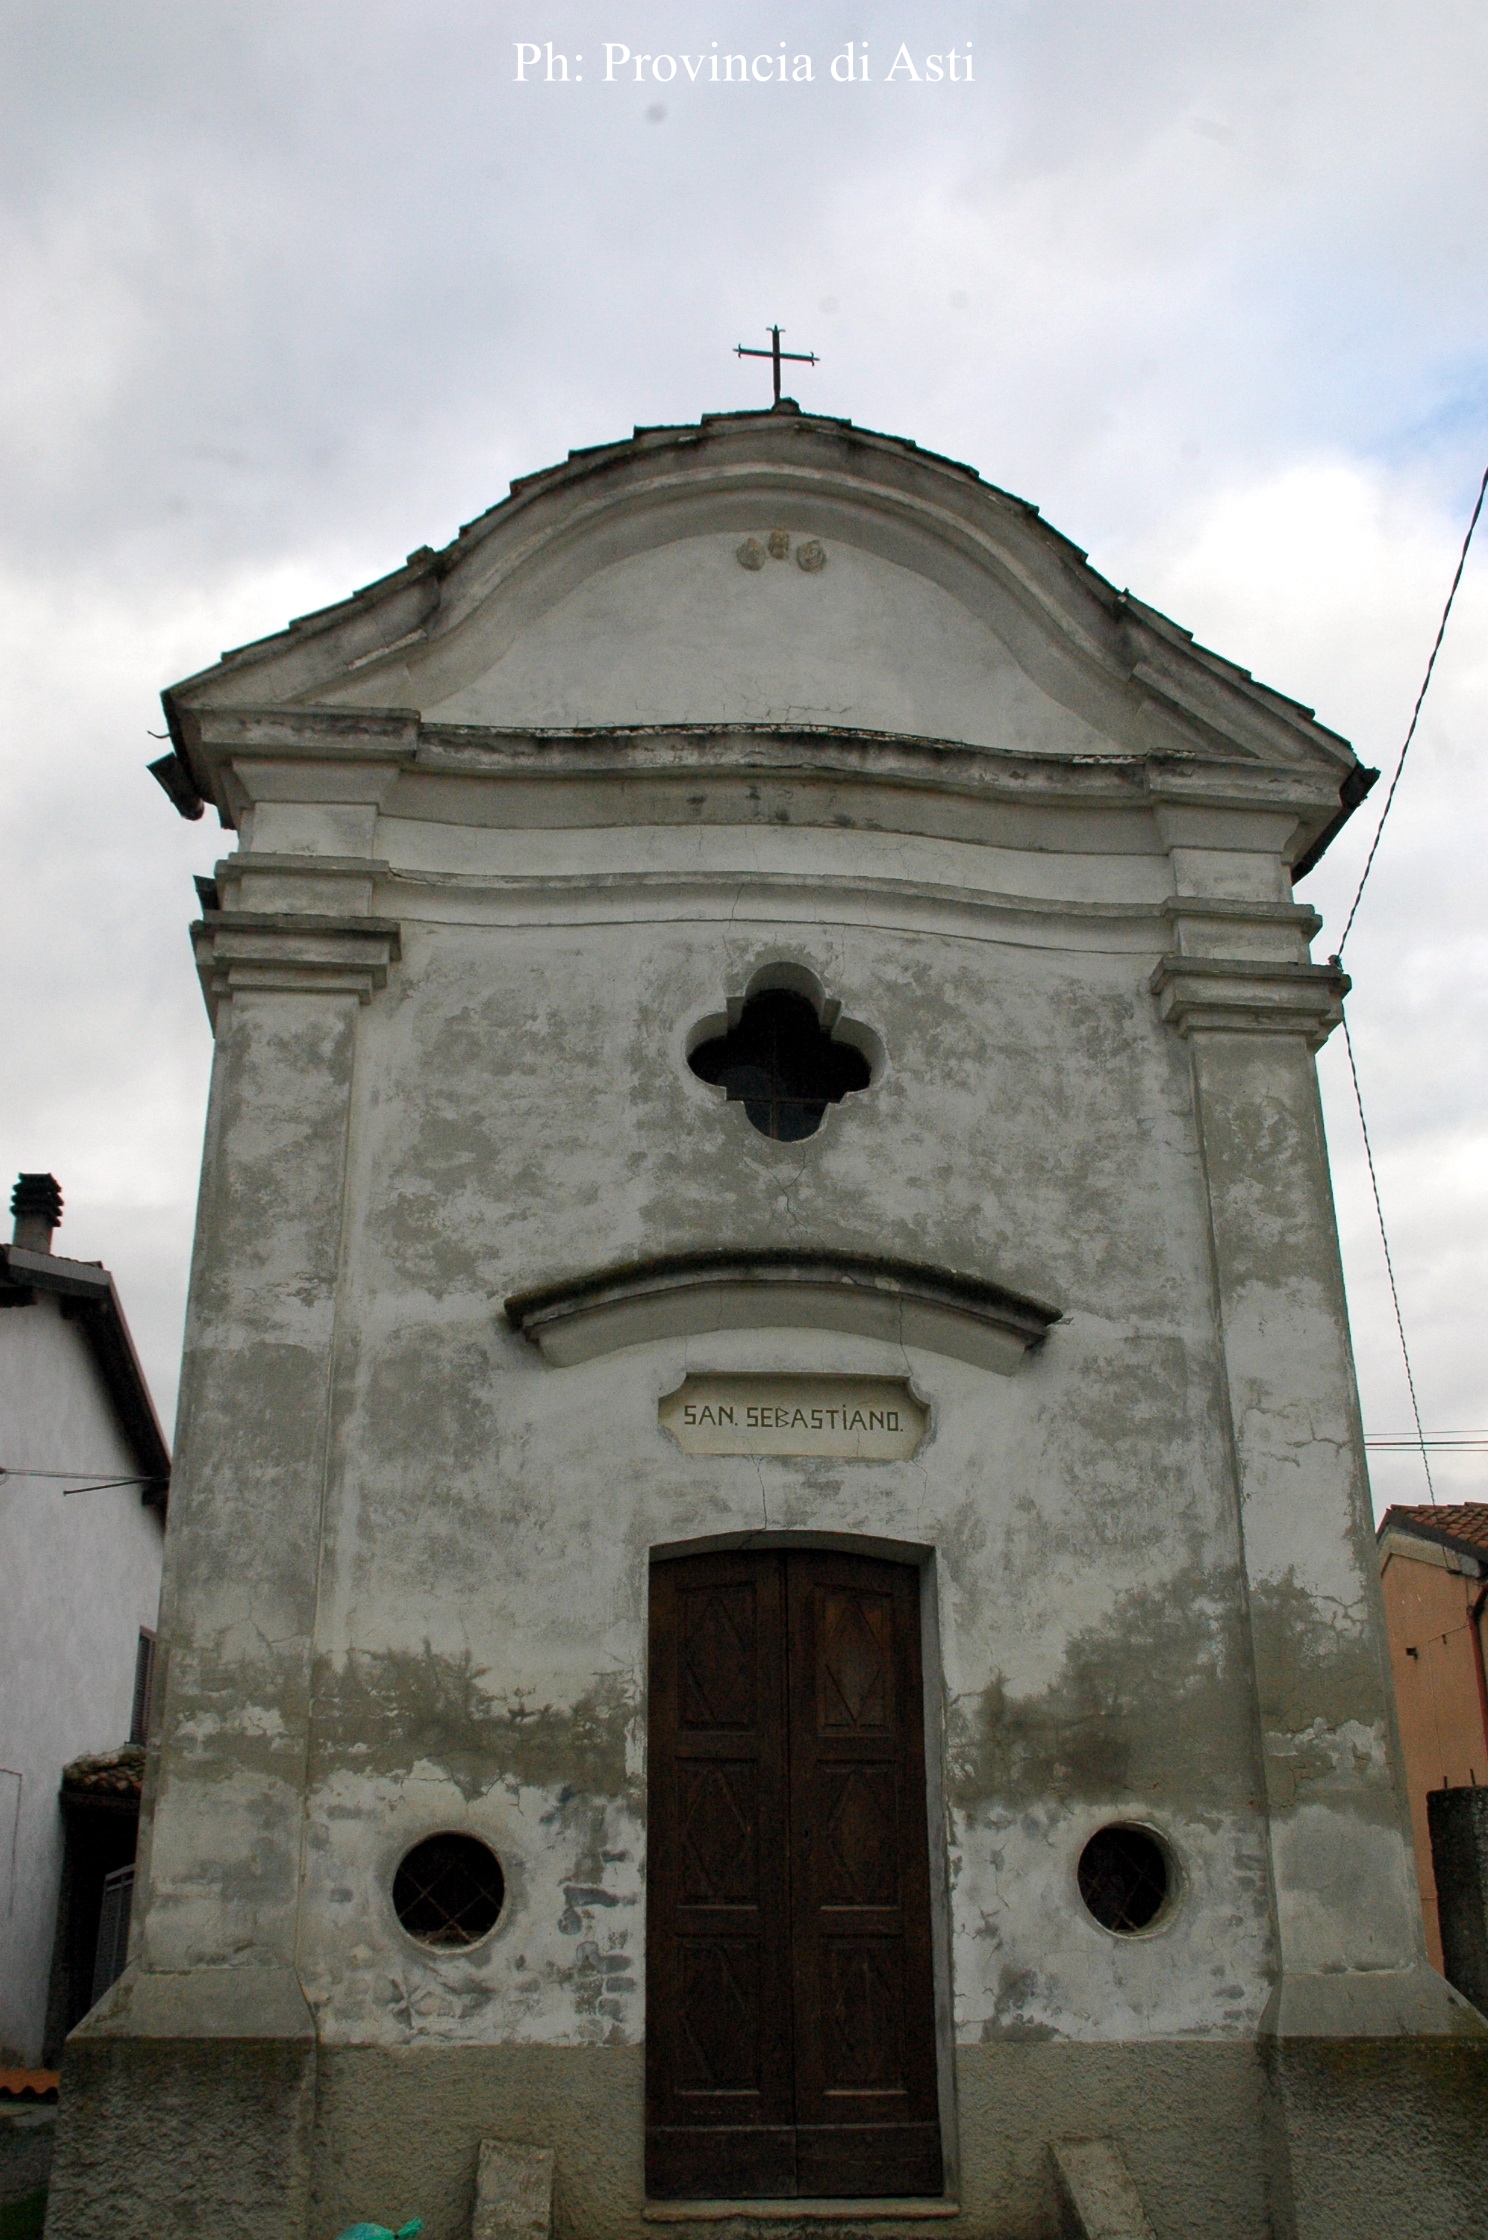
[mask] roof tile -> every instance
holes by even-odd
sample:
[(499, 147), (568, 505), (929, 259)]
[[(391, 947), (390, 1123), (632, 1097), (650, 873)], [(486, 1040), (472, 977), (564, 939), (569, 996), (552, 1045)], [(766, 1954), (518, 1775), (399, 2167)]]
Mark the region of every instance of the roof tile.
[(0, 2070), (0, 2098), (35, 2100), (53, 2100), (57, 2098), (60, 2079), (59, 2072), (40, 2070)]
[(1417, 1530), (1438, 1543), (1448, 1543), (1477, 1554), (1488, 1555), (1488, 1501), (1461, 1504), (1419, 1505), (1395, 1505), (1388, 1508), (1378, 1528), (1379, 1535), (1392, 1528), (1405, 1531)]

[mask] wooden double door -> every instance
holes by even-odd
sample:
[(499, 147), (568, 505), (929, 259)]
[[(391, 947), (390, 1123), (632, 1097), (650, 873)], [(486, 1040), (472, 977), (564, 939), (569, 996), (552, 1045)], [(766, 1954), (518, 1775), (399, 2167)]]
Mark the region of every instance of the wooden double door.
[(706, 1554), (659, 1563), (652, 1569), (649, 1746), (647, 2077), (647, 2186), (653, 2198), (937, 2196), (942, 2190), (931, 1950), (918, 1575), (914, 1567), (839, 1553)]

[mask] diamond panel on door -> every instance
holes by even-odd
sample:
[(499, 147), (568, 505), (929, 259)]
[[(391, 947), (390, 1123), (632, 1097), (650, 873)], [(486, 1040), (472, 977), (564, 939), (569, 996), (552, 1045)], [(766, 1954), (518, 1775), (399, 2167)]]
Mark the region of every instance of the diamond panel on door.
[(757, 1769), (754, 1765), (690, 1760), (679, 1763), (678, 1776), (682, 1847), (679, 1899), (682, 1905), (755, 1905), (759, 1892)]
[(825, 1947), (827, 2007), (824, 2053), (824, 2082), (828, 2092), (903, 2092), (906, 2080), (903, 2053), (903, 1987), (900, 1948), (886, 1939), (855, 1943), (830, 1943)]
[(899, 1839), (897, 1805), (897, 1769), (893, 1764), (832, 1766), (823, 1769), (819, 1785), (823, 1812), (820, 1895), (824, 1904), (836, 1906), (893, 1906), (899, 1899)]
[(756, 1588), (750, 1581), (683, 1592), (680, 1598), (681, 1665), (681, 1726), (696, 1730), (749, 1729), (756, 1724)]
[(683, 1947), (681, 1974), (681, 2057), (677, 2082), (679, 2092), (753, 2092), (758, 2089), (759, 2031), (758, 1947), (751, 1941), (709, 1943), (693, 1939)]
[(818, 1669), (818, 1726), (822, 1733), (883, 1731), (889, 1723), (893, 1683), (892, 1607), (887, 1596), (824, 1589), (820, 1597), (821, 1636)]

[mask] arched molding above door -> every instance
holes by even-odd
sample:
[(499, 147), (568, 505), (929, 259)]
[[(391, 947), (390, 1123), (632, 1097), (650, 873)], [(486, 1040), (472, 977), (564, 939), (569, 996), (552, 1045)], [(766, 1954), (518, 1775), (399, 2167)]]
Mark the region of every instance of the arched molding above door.
[(755, 1252), (722, 1250), (654, 1257), (516, 1293), (503, 1303), (507, 1322), (537, 1347), (552, 1366), (572, 1366), (633, 1345), (736, 1329), (802, 1327), (829, 1330), (932, 1351), (1002, 1374), (1011, 1374), (1061, 1317), (1057, 1308), (981, 1279), (893, 1259), (782, 1248)]

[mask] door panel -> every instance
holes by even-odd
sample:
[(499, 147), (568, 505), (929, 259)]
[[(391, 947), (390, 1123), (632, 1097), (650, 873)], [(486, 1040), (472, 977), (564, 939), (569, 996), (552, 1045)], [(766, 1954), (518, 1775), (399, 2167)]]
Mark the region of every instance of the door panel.
[(652, 1569), (646, 2180), (653, 2196), (681, 2198), (938, 2194), (942, 2186), (933, 2014), (917, 1574), (909, 1565), (807, 1551), (685, 1558)]
[(942, 2185), (933, 2002), (917, 1574), (912, 1568), (854, 1556), (802, 1552), (788, 1563), (788, 1661), (795, 2090), (799, 2187), (832, 2195), (936, 2193)]
[(780, 1560), (718, 1555), (654, 1568), (651, 1599), (649, 1887), (648, 1891), (647, 2184), (655, 2197), (788, 2195), (796, 2189), (790, 2047), (786, 1773), (783, 1755), (785, 1643), (784, 1575)]

